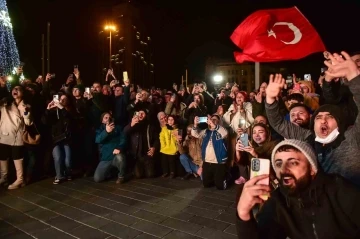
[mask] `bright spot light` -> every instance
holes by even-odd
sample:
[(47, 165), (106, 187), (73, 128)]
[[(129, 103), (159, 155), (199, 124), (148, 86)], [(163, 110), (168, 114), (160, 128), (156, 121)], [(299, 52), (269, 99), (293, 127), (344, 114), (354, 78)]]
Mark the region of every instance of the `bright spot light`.
[(13, 77), (12, 79), (12, 76), (8, 76), (7, 79), (8, 81), (12, 81)]
[(223, 81), (223, 76), (221, 75), (215, 75), (213, 78), (213, 79), (215, 83), (219, 83)]

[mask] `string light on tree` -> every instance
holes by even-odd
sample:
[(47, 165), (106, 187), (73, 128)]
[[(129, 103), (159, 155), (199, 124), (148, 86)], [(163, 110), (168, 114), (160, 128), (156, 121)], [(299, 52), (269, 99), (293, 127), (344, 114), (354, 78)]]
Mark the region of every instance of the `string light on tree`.
[(0, 0), (0, 69), (4, 75), (10, 75), (15, 67), (18, 67), (20, 64), (19, 56), (16, 44), (13, 33), (13, 28), (6, 3), (6, 0)]
[(2, 10), (0, 12), (0, 20), (1, 24), (12, 29), (12, 27), (11, 20), (6, 11)]

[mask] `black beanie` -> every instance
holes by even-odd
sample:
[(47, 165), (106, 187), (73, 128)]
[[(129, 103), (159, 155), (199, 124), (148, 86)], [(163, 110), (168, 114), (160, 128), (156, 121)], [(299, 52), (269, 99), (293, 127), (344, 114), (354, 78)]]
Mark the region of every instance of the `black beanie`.
[(344, 134), (345, 130), (345, 123), (343, 117), (343, 113), (340, 107), (336, 106), (337, 105), (326, 104), (321, 106), (313, 113), (313, 114), (311, 118), (310, 127), (310, 128), (313, 132), (314, 128), (314, 124), (315, 118), (320, 112), (329, 112), (335, 119), (337, 123), (339, 131), (339, 133)]

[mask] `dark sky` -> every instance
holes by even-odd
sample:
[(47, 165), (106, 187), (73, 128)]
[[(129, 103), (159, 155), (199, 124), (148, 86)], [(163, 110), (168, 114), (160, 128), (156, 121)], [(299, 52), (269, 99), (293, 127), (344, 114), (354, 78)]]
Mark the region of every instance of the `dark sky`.
[[(333, 51), (347, 50), (349, 51), (360, 50), (358, 36), (358, 16), (360, 5), (356, 0), (334, 0), (330, 2), (326, 1), (320, 4), (321, 1), (303, 1), (281, 0), (274, 1), (246, 0), (198, 0), (194, 1), (166, 0), (132, 0), (148, 11), (142, 20), (146, 25), (153, 39), (157, 82), (163, 82), (162, 86), (167, 86), (165, 81), (169, 82), (178, 81), (187, 64), (190, 69), (190, 78), (203, 74), (204, 59), (209, 56), (231, 57), (231, 52), (236, 49), (229, 38), (234, 29), (250, 14), (258, 9), (291, 7), (296, 5), (314, 26), (322, 38), (328, 50)], [(63, 79), (71, 72), (73, 64), (80, 64), (83, 77), (89, 82), (96, 81), (98, 49), (98, 34), (111, 14), (111, 7), (121, 0), (8, 0), (8, 6), (14, 27), (14, 32), (21, 58), (26, 64), (26, 70), (32, 78), (41, 72), (41, 34), (46, 32), (46, 22), (51, 21), (52, 32), (51, 39), (51, 72), (57, 74), (57, 78)], [(311, 73), (320, 69), (322, 59), (319, 53), (305, 59), (294, 62), (283, 62), (284, 66), (302, 73)], [(220, 47), (211, 47), (215, 43)]]

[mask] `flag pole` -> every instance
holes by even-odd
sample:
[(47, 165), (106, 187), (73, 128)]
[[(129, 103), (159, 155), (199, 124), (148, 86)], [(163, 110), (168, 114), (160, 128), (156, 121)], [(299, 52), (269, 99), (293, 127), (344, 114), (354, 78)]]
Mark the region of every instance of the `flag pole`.
[[(260, 85), (260, 64), (259, 62), (255, 62), (255, 90), (259, 89)], [(253, 90), (252, 88), (251, 90)]]
[(186, 88), (188, 84), (188, 70), (186, 68), (186, 75), (185, 79), (186, 83)]
[(184, 76), (182, 74), (181, 80), (181, 84), (184, 85)]

